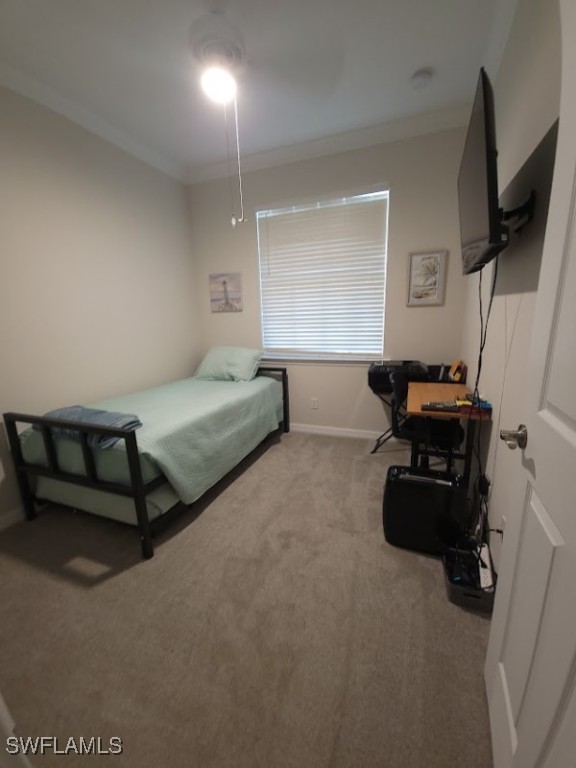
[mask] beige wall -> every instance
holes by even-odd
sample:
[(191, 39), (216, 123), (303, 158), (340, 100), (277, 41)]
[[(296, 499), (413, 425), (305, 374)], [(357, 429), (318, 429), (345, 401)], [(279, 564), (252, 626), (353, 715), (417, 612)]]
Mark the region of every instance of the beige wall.
[[(391, 189), (386, 309), (385, 358), (421, 359), (426, 362), (442, 362), (455, 358), (460, 350), (464, 279), (461, 274), (458, 252), (459, 235), (456, 190), (456, 180), (464, 139), (463, 128), (436, 133), (243, 175), (244, 196), (248, 222), (233, 229), (230, 224), (230, 191), (227, 179), (193, 186), (190, 193), (194, 251), (198, 269), (197, 298), (204, 348), (219, 344), (261, 345), (259, 303), (257, 238), (254, 213), (257, 209), (381, 187)], [(315, 427), (380, 433), (387, 426), (385, 414), (379, 402), (367, 386), (367, 365), (310, 365), (300, 363), (289, 365), (293, 422)], [(429, 249), (449, 250), (446, 302), (442, 307), (406, 307), (409, 253)], [(242, 272), (245, 308), (241, 315), (211, 314), (208, 297), (208, 274), (221, 271)], [(310, 397), (318, 398), (319, 410), (310, 409)]]
[[(558, 0), (520, 0), (499, 72), (492, 78), (494, 87), (498, 157), (499, 186), (501, 194), (513, 181), (530, 155), (558, 117), (560, 86), (560, 34)], [(490, 502), (490, 524), (500, 528), (509, 508), (507, 480), (519, 458), (498, 439), (499, 428), (514, 429), (525, 419), (524, 397), (534, 306), (537, 287), (537, 271), (534, 280), (527, 281), (526, 269), (537, 269), (538, 264), (532, 264), (531, 255), (520, 250), (513, 254), (510, 249), (501, 253), (497, 288), (492, 310), (483, 361), (480, 390), (495, 406), (492, 430), (487, 448), (486, 471), (492, 482)], [(466, 321), (462, 355), (471, 362), (471, 380), (475, 374), (479, 343), (478, 274), (466, 278)], [(486, 308), (493, 269), (491, 264), (483, 274), (484, 304)], [(491, 536), (491, 548), (497, 566), (500, 553), (500, 540), (498, 536)]]
[[(0, 410), (40, 412), (59, 406), (82, 403), (191, 374), (197, 359), (198, 336), (186, 188), (61, 117), (6, 89), (0, 89)], [(19, 504), (3, 433), (0, 429), (0, 525)]]

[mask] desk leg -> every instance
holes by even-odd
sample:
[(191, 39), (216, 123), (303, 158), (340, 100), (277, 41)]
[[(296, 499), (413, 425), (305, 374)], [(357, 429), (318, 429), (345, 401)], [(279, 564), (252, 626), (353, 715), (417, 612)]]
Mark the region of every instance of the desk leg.
[(464, 461), (464, 471), (463, 475), (466, 486), (468, 487), (470, 478), (472, 464), (476, 421), (468, 418), (466, 426), (465, 460)]

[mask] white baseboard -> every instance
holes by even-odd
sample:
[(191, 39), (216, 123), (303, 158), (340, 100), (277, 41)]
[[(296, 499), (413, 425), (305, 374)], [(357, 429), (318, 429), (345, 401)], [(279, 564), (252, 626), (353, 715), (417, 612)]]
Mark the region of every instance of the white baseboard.
[(0, 531), (2, 531), (21, 521), (25, 520), (25, 516), (23, 508), (15, 508), (4, 513), (0, 514)]
[[(303, 433), (350, 438), (357, 438), (369, 440), (375, 444), (381, 433), (368, 430), (363, 430), (335, 427), (313, 425), (305, 424), (291, 423), (291, 431)], [(402, 452), (409, 456), (410, 446), (404, 441), (398, 441), (396, 438), (392, 437), (381, 446), (376, 453), (377, 454)]]
[[(374, 442), (379, 438), (381, 433), (369, 430), (363, 430), (338, 427), (322, 426), (306, 424), (291, 423), (290, 427), (292, 431), (305, 433), (340, 437), (344, 437), (366, 439)], [(389, 442), (390, 446), (395, 443), (399, 449), (400, 445), (393, 437)]]

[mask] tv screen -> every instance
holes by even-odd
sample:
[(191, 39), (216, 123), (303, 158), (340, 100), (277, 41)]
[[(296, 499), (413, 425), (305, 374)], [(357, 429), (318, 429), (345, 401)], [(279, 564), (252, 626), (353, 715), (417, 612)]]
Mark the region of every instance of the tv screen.
[(479, 270), (507, 246), (508, 230), (501, 220), (501, 215), (498, 205), (497, 159), (495, 132), (493, 95), (488, 77), (485, 71), (481, 68), (468, 129), (458, 179), (458, 196), (460, 219), (462, 267), (465, 275)]

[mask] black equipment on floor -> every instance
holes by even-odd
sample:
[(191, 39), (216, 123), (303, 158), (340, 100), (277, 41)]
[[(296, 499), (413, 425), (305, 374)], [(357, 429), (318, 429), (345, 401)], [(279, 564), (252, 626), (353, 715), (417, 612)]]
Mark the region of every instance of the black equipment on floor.
[[(492, 613), (496, 584), (496, 575), (493, 570), (491, 558), (487, 546), (479, 549), (468, 542), (457, 548), (449, 548), (443, 555), (444, 576), (448, 599), (453, 603), (469, 609)], [(482, 571), (490, 573), (486, 584), (486, 575), (482, 576)]]
[(442, 555), (451, 547), (456, 546), (462, 538), (466, 520), (466, 490), (462, 476), (440, 471), (402, 466), (391, 466), (388, 471), (385, 486), (383, 505), (383, 526), (386, 541), (399, 547), (436, 555)]

